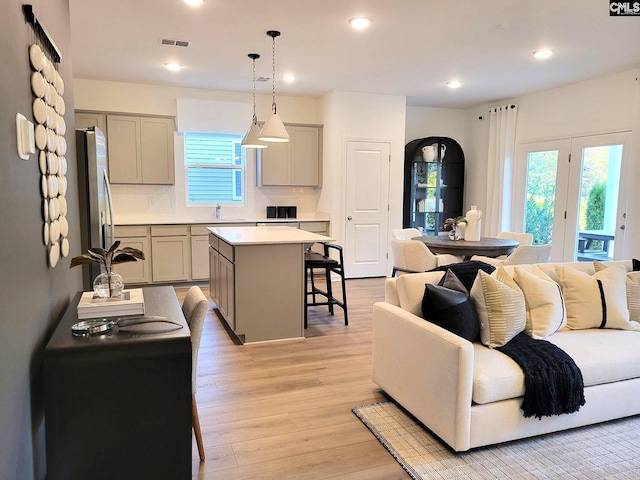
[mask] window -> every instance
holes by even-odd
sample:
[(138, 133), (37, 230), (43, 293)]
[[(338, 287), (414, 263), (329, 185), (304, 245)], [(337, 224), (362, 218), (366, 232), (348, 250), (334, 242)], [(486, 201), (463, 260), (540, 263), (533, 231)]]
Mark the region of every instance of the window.
[(245, 173), (245, 161), (241, 146), (242, 136), (230, 134), (204, 133), (188, 133), (184, 133), (187, 194), (187, 203), (191, 205), (218, 204), (243, 204), (245, 194), (244, 181)]

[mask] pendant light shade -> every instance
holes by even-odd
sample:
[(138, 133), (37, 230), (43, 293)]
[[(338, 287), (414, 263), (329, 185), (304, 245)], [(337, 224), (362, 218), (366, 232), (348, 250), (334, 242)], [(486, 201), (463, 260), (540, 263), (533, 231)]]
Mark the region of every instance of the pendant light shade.
[(252, 59), (253, 63), (253, 114), (251, 126), (245, 135), (240, 145), (245, 148), (267, 148), (267, 145), (263, 142), (259, 140), (260, 128), (258, 124), (256, 113), (256, 107), (255, 84), (256, 80), (255, 69), (255, 60), (261, 57), (259, 54), (252, 53), (247, 56)]
[(277, 112), (275, 97), (275, 38), (280, 36), (280, 31), (267, 31), (267, 35), (272, 38), (272, 113), (264, 125), (258, 139), (267, 142), (288, 142), (290, 139), (285, 127), (280, 118)]

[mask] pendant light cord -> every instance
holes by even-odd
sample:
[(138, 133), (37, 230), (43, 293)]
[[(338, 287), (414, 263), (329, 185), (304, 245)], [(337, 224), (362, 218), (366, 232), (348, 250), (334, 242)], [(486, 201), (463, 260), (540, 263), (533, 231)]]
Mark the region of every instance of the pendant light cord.
[(253, 124), (257, 125), (256, 104), (256, 67), (255, 63), (257, 56), (253, 56), (252, 58), (253, 62)]
[[(274, 33), (272, 36), (272, 111), (275, 115), (276, 111), (275, 90), (275, 37), (278, 36)], [(279, 36), (279, 31), (278, 34)]]

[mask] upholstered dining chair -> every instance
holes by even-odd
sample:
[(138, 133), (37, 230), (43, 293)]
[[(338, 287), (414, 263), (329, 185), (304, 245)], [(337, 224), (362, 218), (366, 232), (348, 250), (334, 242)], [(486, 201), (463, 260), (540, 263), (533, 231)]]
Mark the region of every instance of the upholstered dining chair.
[(533, 241), (533, 236), (531, 233), (513, 232), (499, 232), (495, 237), (499, 238), (518, 241), (520, 246), (525, 246), (532, 245)]
[(551, 244), (546, 244), (542, 245), (528, 245), (520, 246), (512, 253), (504, 259), (481, 256), (473, 256), (470, 260), (477, 260), (497, 266), (504, 265), (515, 265), (541, 263), (548, 263), (551, 251)]
[(392, 239), (410, 240), (415, 237), (421, 236), (423, 234), (416, 228), (404, 228), (402, 229), (392, 229), (391, 233), (392, 233)]
[(197, 387), (197, 364), (199, 347), (205, 318), (209, 307), (209, 303), (206, 297), (198, 286), (192, 286), (188, 291), (182, 305), (182, 310), (190, 329), (191, 334), (192, 352), (192, 420), (200, 461), (205, 461), (205, 455), (195, 395)]
[(397, 272), (412, 273), (423, 272), (442, 265), (461, 262), (463, 258), (448, 254), (434, 254), (423, 242), (416, 240), (411, 240), (391, 239), (391, 247), (393, 258), (393, 267), (392, 276), (395, 276)]

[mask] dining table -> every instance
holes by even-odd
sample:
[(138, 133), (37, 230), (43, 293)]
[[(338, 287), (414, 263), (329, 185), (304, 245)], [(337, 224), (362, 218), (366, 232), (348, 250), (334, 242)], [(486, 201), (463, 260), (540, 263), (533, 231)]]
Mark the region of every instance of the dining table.
[(518, 241), (507, 239), (491, 237), (481, 237), (479, 241), (453, 240), (446, 236), (418, 236), (411, 239), (421, 241), (434, 253), (437, 254), (449, 254), (463, 257), (466, 261), (474, 255), (479, 255), (494, 258), (503, 255), (508, 255), (514, 251), (519, 245)]

